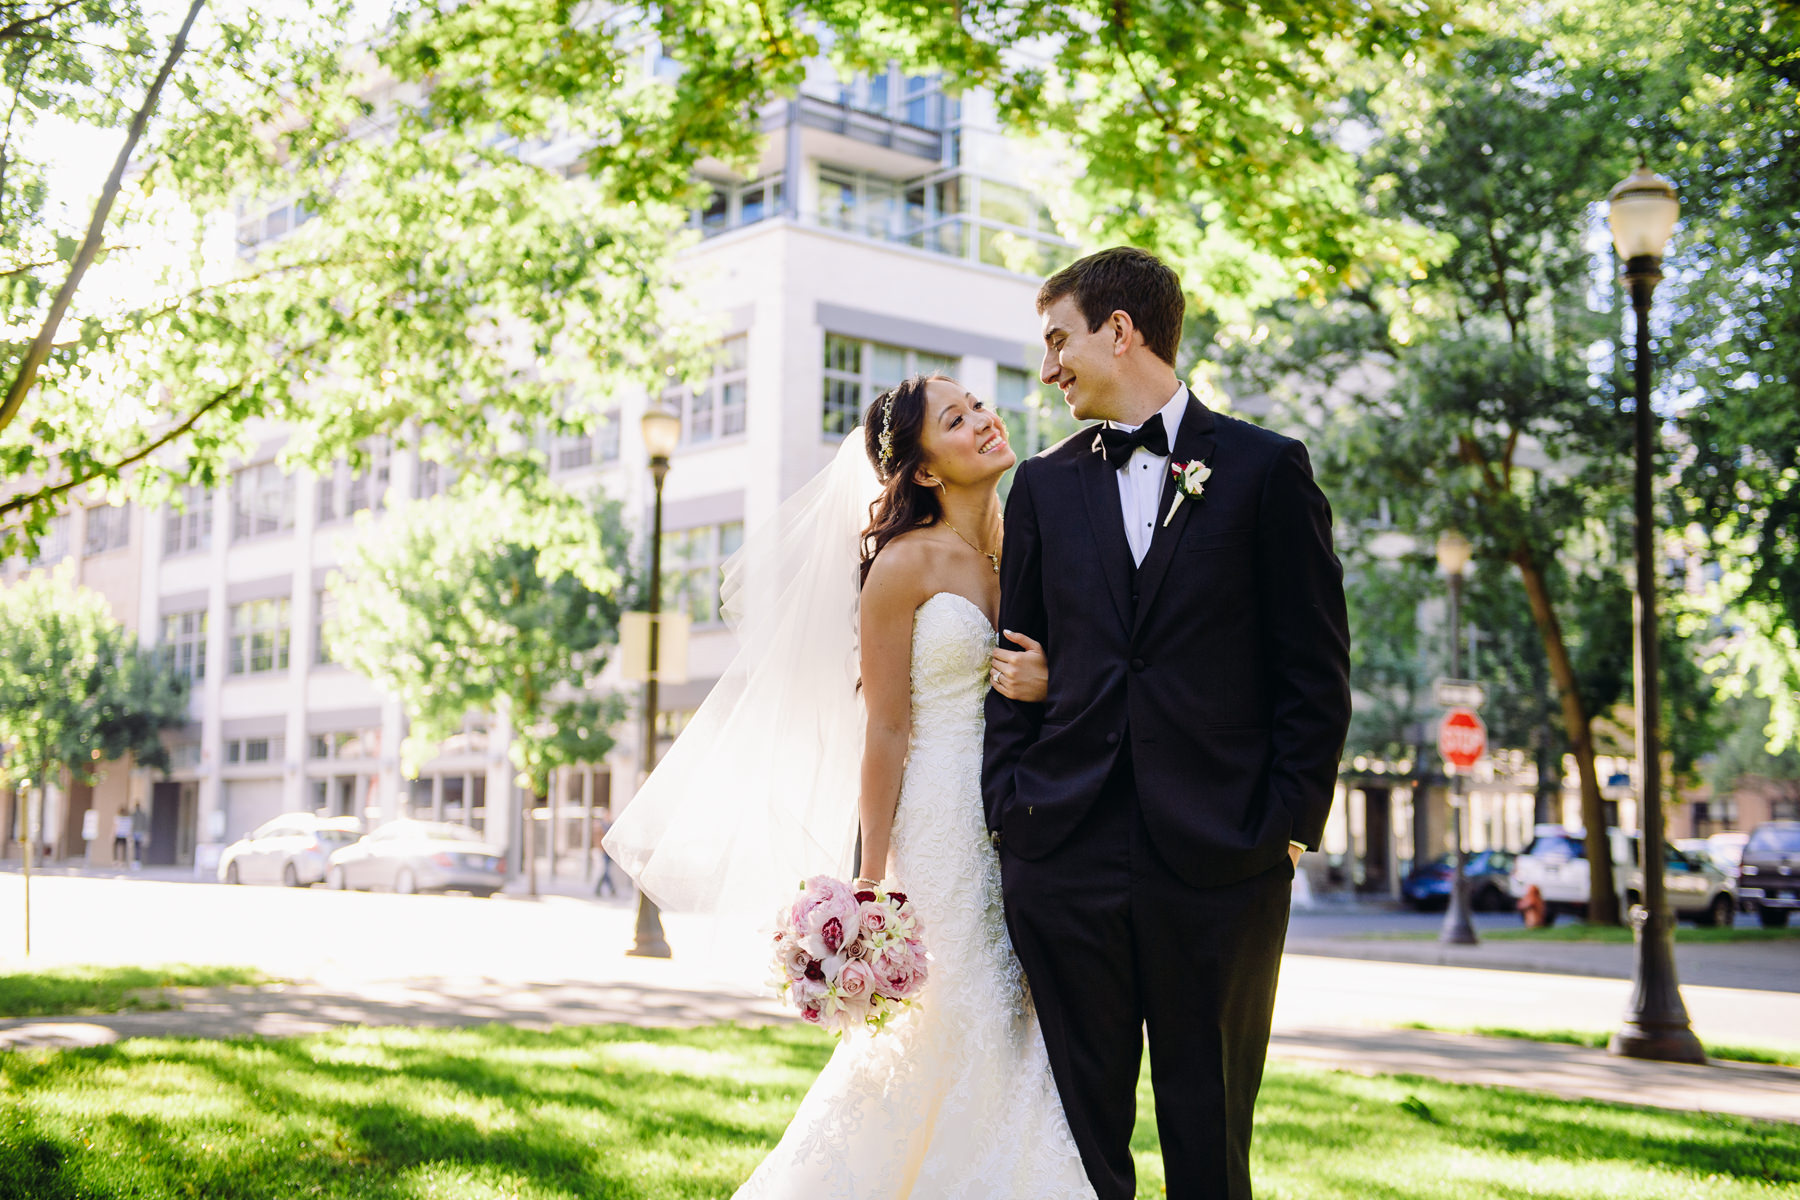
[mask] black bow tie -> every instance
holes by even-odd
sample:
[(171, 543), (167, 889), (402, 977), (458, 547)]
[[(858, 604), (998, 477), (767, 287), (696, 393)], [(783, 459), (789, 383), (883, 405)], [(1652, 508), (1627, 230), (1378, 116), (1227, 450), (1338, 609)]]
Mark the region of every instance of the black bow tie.
[(1135, 449), (1141, 447), (1157, 456), (1168, 457), (1170, 449), (1162, 416), (1159, 411), (1135, 430), (1128, 431), (1103, 425), (1093, 448), (1104, 455), (1110, 467), (1116, 470), (1125, 466)]

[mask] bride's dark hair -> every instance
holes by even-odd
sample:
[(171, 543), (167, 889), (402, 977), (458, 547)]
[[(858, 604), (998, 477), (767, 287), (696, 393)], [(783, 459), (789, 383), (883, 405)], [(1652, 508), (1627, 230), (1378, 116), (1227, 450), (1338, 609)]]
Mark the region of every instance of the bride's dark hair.
[(861, 537), (861, 579), (864, 583), (875, 558), (890, 541), (906, 531), (937, 523), (941, 518), (940, 489), (920, 485), (914, 478), (925, 457), (921, 436), (925, 420), (926, 387), (932, 380), (951, 382), (946, 375), (935, 374), (911, 376), (877, 398), (865, 413), (862, 425), (866, 451), (884, 488), (870, 507), (870, 522)]

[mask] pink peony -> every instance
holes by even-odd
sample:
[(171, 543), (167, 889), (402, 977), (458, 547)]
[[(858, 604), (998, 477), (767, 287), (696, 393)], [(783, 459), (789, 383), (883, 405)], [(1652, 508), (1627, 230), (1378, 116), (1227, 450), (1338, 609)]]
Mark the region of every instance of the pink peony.
[(854, 908), (855, 898), (847, 885), (828, 876), (819, 875), (805, 881), (790, 910), (790, 922), (796, 928), (805, 929), (812, 912), (822, 905), (836, 904), (839, 912), (846, 904)]
[(896, 999), (903, 999), (913, 995), (922, 981), (923, 965), (905, 942), (892, 942), (873, 959), (870, 966), (877, 979), (878, 990), (883, 995)]
[(846, 889), (840, 888), (837, 893), (821, 899), (806, 913), (804, 921), (797, 924), (801, 942), (813, 957), (820, 958), (840, 953), (857, 932), (858, 904)]

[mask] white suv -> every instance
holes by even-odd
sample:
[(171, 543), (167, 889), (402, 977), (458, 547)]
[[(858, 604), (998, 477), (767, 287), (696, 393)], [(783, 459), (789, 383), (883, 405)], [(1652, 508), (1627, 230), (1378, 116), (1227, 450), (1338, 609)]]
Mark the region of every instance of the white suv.
[[(1515, 899), (1523, 896), (1529, 887), (1536, 885), (1545, 903), (1546, 924), (1562, 913), (1584, 918), (1589, 900), (1589, 871), (1583, 830), (1557, 825), (1535, 826), (1533, 843), (1516, 859), (1509, 886)], [(1703, 925), (1732, 925), (1738, 902), (1731, 879), (1709, 862), (1665, 844), (1664, 883), (1670, 909), (1676, 917), (1688, 917)], [(1638, 835), (1615, 829), (1608, 829), (1615, 882), (1625, 909), (1641, 902), (1643, 882)]]

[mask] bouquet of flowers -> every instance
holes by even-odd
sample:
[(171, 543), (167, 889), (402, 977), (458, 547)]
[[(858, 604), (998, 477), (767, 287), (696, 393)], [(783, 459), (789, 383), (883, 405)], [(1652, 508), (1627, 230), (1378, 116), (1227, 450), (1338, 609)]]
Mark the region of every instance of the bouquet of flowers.
[(890, 1017), (914, 1002), (928, 975), (921, 924), (905, 894), (882, 885), (862, 890), (823, 874), (804, 881), (794, 903), (778, 912), (774, 946), (776, 984), (805, 1020), (841, 1034), (862, 1024), (878, 1031)]

